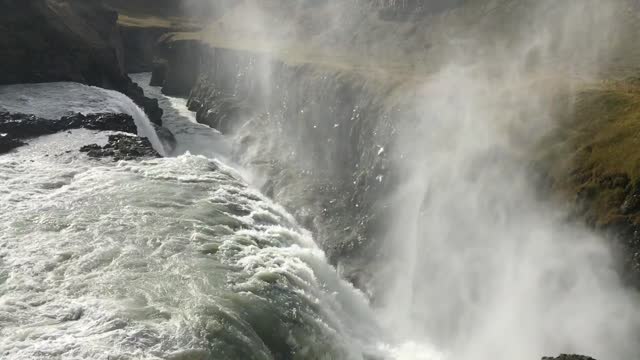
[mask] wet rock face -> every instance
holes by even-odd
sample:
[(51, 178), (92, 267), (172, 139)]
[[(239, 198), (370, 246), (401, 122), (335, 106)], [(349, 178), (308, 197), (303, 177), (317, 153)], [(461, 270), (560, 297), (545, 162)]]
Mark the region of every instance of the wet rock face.
[(153, 148), (149, 140), (146, 138), (121, 134), (110, 135), (108, 139), (108, 144), (102, 147), (96, 144), (88, 145), (81, 148), (80, 151), (87, 153), (88, 157), (99, 158), (112, 157), (114, 161), (127, 160), (132, 160), (142, 158), (158, 158), (160, 156)]
[(23, 114), (16, 114), (0, 112), (0, 154), (5, 153), (13, 149), (27, 144), (21, 140), (73, 129), (85, 128), (90, 130), (109, 131), (119, 131), (133, 134), (137, 134), (137, 128), (133, 119), (130, 115), (122, 114), (89, 114), (87, 115), (79, 114), (63, 117), (61, 119), (53, 120), (40, 118), (33, 115)]
[(154, 48), (157, 41), (160, 37), (171, 30), (170, 28), (156, 27), (149, 27), (149, 28), (129, 26), (121, 26), (120, 29), (124, 51), (124, 66), (127, 73), (131, 73), (148, 72), (152, 71), (154, 56)]
[(587, 356), (579, 355), (573, 355), (563, 354), (559, 356), (554, 358), (552, 357), (543, 357), (542, 360), (596, 360), (592, 358)]
[(56, 133), (62, 131), (73, 129), (85, 128), (90, 130), (113, 131), (120, 131), (134, 134), (137, 133), (137, 128), (133, 119), (130, 115), (124, 114), (112, 114), (108, 113), (83, 115), (79, 114), (63, 117), (57, 120), (52, 120), (40, 118), (33, 115), (23, 114), (4, 113), (0, 113), (0, 133), (5, 133), (10, 135), (15, 138), (21, 139)]
[(191, 40), (174, 40), (169, 36), (159, 39), (158, 50), (158, 55), (163, 59), (156, 62), (153, 67), (153, 71), (151, 83), (156, 86), (162, 86), (162, 92), (167, 95), (178, 96), (188, 96), (196, 82), (200, 74), (201, 66), (201, 57), (205, 48), (199, 41)]
[(133, 119), (130, 115), (105, 113), (101, 114), (77, 114), (54, 120), (40, 118), (33, 115), (0, 112), (0, 155), (27, 144), (21, 140), (51, 134), (68, 130), (81, 128), (100, 131), (117, 131), (129, 134), (118, 134), (109, 136), (107, 145), (103, 147), (96, 144), (88, 145), (81, 148), (80, 152), (86, 152), (88, 156), (96, 158), (113, 157), (114, 161), (123, 160), (131, 160), (141, 158), (155, 158), (160, 156), (148, 139), (136, 136), (137, 128)]
[(150, 82), (150, 86), (163, 86), (165, 81), (168, 69), (168, 63), (164, 60), (158, 60), (153, 62), (152, 69), (152, 74)]
[(8, 134), (0, 134), (0, 154), (2, 154), (10, 151), (15, 148), (22, 146), (27, 144)]

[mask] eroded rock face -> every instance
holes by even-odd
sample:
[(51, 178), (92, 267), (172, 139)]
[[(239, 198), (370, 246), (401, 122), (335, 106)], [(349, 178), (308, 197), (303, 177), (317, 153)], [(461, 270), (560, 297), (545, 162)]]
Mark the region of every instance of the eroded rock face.
[(112, 157), (114, 161), (127, 160), (132, 160), (140, 158), (157, 158), (161, 156), (153, 149), (150, 141), (146, 138), (121, 134), (110, 135), (108, 139), (108, 144), (102, 147), (96, 144), (88, 145), (81, 148), (80, 151), (86, 153), (90, 157), (97, 158)]
[(152, 71), (154, 56), (154, 48), (157, 41), (160, 37), (173, 29), (162, 27), (147, 27), (149, 28), (130, 26), (121, 26), (120, 29), (124, 51), (124, 65), (126, 72), (131, 73), (149, 72)]
[(201, 59), (202, 53), (204, 49), (201, 42), (194, 40), (175, 40), (169, 35), (160, 38), (158, 46), (158, 55), (163, 59), (154, 64), (153, 74), (151, 82), (153, 85), (162, 86), (162, 92), (167, 95), (178, 96), (188, 96), (191, 90), (196, 83), (202, 66)]

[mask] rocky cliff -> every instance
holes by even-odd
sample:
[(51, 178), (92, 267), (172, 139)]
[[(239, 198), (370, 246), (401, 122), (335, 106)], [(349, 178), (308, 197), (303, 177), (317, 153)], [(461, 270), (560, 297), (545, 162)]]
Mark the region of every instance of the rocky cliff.
[(164, 77), (163, 92), (173, 94), (189, 94), (189, 108), (197, 113), (197, 120), (235, 138), (236, 148), (234, 152), (237, 160), (260, 174), (264, 180), (263, 191), (290, 209), (305, 226), (312, 230), (334, 264), (343, 264), (346, 275), (356, 281), (355, 266), (374, 256), (376, 226), (384, 216), (384, 206), (376, 202), (392, 179), (387, 177), (388, 164), (385, 150), (393, 128), (391, 122), (394, 109), (383, 105), (385, 91), (393, 91), (397, 84), (384, 77), (374, 84), (355, 73), (348, 75), (335, 70), (318, 68), (302, 64), (292, 65), (268, 54), (212, 47), (197, 41), (165, 39), (162, 53), (166, 60), (165, 74), (155, 74), (156, 80)]
[(120, 25), (120, 30), (124, 52), (124, 69), (129, 73), (151, 72), (153, 68), (154, 54), (154, 49), (159, 38), (171, 30), (170, 28), (153, 26), (147, 27)]
[(24, 1), (2, 0), (0, 4), (3, 10), (0, 14), (0, 84), (72, 81), (119, 91), (127, 95), (143, 108), (153, 122), (160, 125), (162, 112), (155, 101), (145, 97), (142, 90), (127, 77), (124, 61), (122, 42), (117, 24), (118, 13), (104, 8), (98, 1), (54, 0), (42, 0)]

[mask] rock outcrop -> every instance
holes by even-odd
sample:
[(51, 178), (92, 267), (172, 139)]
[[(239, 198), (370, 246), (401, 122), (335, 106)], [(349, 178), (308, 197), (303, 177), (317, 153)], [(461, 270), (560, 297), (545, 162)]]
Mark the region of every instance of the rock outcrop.
[(0, 69), (0, 84), (72, 81), (119, 91), (125, 94), (145, 110), (151, 121), (160, 125), (162, 112), (156, 101), (145, 97), (141, 88), (131, 81), (125, 70), (122, 42), (117, 24), (118, 14), (103, 7), (99, 1), (63, 0), (34, 0), (26, 1), (0, 0)]
[(559, 356), (554, 358), (555, 357), (543, 357), (542, 360), (596, 360), (592, 358), (587, 356), (579, 355), (573, 355), (563, 354)]
[(137, 128), (132, 117), (126, 114), (113, 114), (109, 113), (84, 115), (80, 114), (63, 117), (57, 120), (52, 120), (40, 118), (33, 115), (22, 114), (0, 113), (0, 133), (5, 133), (21, 139), (56, 133), (66, 130), (84, 128), (91, 130), (110, 131), (120, 131), (134, 134), (137, 132)]
[[(125, 114), (91, 114), (87, 115), (77, 114), (72, 116), (68, 116), (55, 120), (44, 119), (32, 115), (22, 114), (0, 113), (0, 154), (5, 153), (15, 148), (22, 146), (27, 144), (23, 140), (39, 136), (46, 135), (68, 130), (83, 128), (91, 130), (108, 131), (118, 131), (133, 134), (137, 134), (137, 128), (132, 117)], [(148, 152), (140, 152), (145, 154)]]
[(203, 51), (207, 48), (202, 46), (202, 43), (196, 40), (175, 40), (171, 34), (168, 34), (159, 40), (158, 49), (157, 53), (159, 57), (154, 65), (151, 82), (154, 86), (162, 86), (162, 92), (167, 95), (178, 96), (188, 96), (200, 75), (201, 66), (205, 66), (202, 62)]
[(124, 67), (127, 73), (151, 72), (153, 68), (154, 50), (158, 39), (171, 30), (171, 28), (150, 26), (151, 27), (129, 26), (120, 25), (120, 31), (122, 39), (124, 58)]
[(8, 134), (0, 134), (0, 154), (6, 153), (16, 148), (27, 144), (24, 142)]
[(153, 148), (150, 142), (147, 138), (142, 138), (137, 136), (133, 136), (120, 134), (109, 135), (107, 145), (102, 147), (96, 144), (88, 145), (81, 148), (80, 151), (87, 153), (88, 157), (98, 158), (111, 157), (114, 161), (127, 160), (132, 160), (140, 158), (158, 158), (160, 156)]

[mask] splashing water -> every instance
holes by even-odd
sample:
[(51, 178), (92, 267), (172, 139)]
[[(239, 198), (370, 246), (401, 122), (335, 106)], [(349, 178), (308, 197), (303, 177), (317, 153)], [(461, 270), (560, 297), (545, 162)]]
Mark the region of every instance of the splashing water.
[[(90, 159), (76, 150), (85, 143), (105, 143), (108, 132), (94, 132), (83, 129), (31, 139), (30, 144), (0, 158), (0, 205), (0, 355), (13, 359), (78, 358), (201, 359), (220, 356), (231, 359), (314, 358), (361, 359), (365, 341), (374, 337), (365, 297), (337, 276), (307, 232), (299, 227), (288, 213), (245, 184), (232, 169), (215, 160), (188, 154), (171, 158), (126, 162)], [(23, 95), (18, 99), (2, 96), (6, 110), (32, 112), (30, 106), (44, 104), (52, 108), (55, 100)], [(118, 109), (121, 100), (107, 92), (91, 94), (91, 112)], [(58, 92), (57, 97), (68, 99), (63, 92), (79, 89), (71, 84), (38, 85), (37, 94)], [(83, 112), (89, 109), (73, 102), (61, 108)], [(53, 115), (40, 108), (38, 115)]]
[[(489, 56), (462, 59), (455, 57), (418, 91), (417, 117), (405, 120), (397, 142), (396, 170), (402, 180), (391, 200), (394, 205), (394, 218), (388, 236), (395, 258), (393, 281), (389, 281), (382, 318), (402, 343), (411, 338), (414, 343), (429, 344), (446, 351), (446, 360), (503, 360), (563, 353), (585, 353), (600, 359), (632, 359), (640, 357), (637, 334), (640, 329), (640, 310), (637, 294), (622, 285), (615, 271), (615, 260), (605, 239), (580, 225), (568, 223), (568, 212), (540, 199), (528, 165), (533, 145), (552, 126), (555, 88), (535, 81), (564, 68), (585, 78), (595, 73), (603, 55), (609, 52), (611, 30), (615, 12), (612, 2), (572, 2), (554, 3), (542, 1), (540, 13), (532, 12), (533, 30), (519, 44), (497, 45)], [(400, 355), (405, 359), (418, 359), (425, 351), (415, 350), (419, 355)], [(487, 39), (477, 39), (478, 46), (487, 46)], [(467, 54), (467, 49), (460, 49), (458, 54)]]
[[(583, 227), (566, 223), (566, 213), (539, 199), (525, 165), (527, 147), (549, 126), (551, 104), (546, 91), (522, 85), (533, 71), (522, 69), (557, 58), (586, 59), (599, 54), (609, 13), (603, 3), (589, 0), (578, 5), (601, 5), (576, 28), (565, 19), (584, 18), (585, 12), (561, 11), (561, 26), (546, 28), (523, 46), (474, 61), (453, 62), (439, 71), (418, 92), (416, 119), (399, 119), (400, 132), (395, 146), (380, 151), (394, 158), (401, 183), (391, 200), (395, 211), (388, 234), (395, 261), (379, 313), (375, 315), (361, 294), (338, 277), (310, 236), (280, 207), (246, 184), (237, 173), (215, 158), (224, 158), (226, 146), (218, 133), (195, 123), (181, 100), (166, 98), (165, 104), (176, 112), (167, 122), (179, 141), (173, 157), (141, 161), (90, 160), (76, 151), (82, 144), (103, 143), (107, 134), (81, 130), (41, 137), (0, 160), (0, 354), (11, 359), (87, 358), (194, 359), (284, 359), (508, 360), (566, 352), (588, 353), (603, 359), (640, 359), (636, 335), (640, 327), (637, 295), (623, 288), (614, 270), (614, 260), (603, 239)], [(123, 99), (107, 92), (76, 98), (68, 94), (86, 92), (87, 88), (57, 83), (18, 97), (13, 91), (2, 93), (5, 110), (31, 112), (38, 108), (46, 118), (72, 111), (123, 109)], [(392, 345), (379, 332), (376, 319), (380, 317)], [(562, 41), (549, 43), (559, 31), (565, 36)]]

